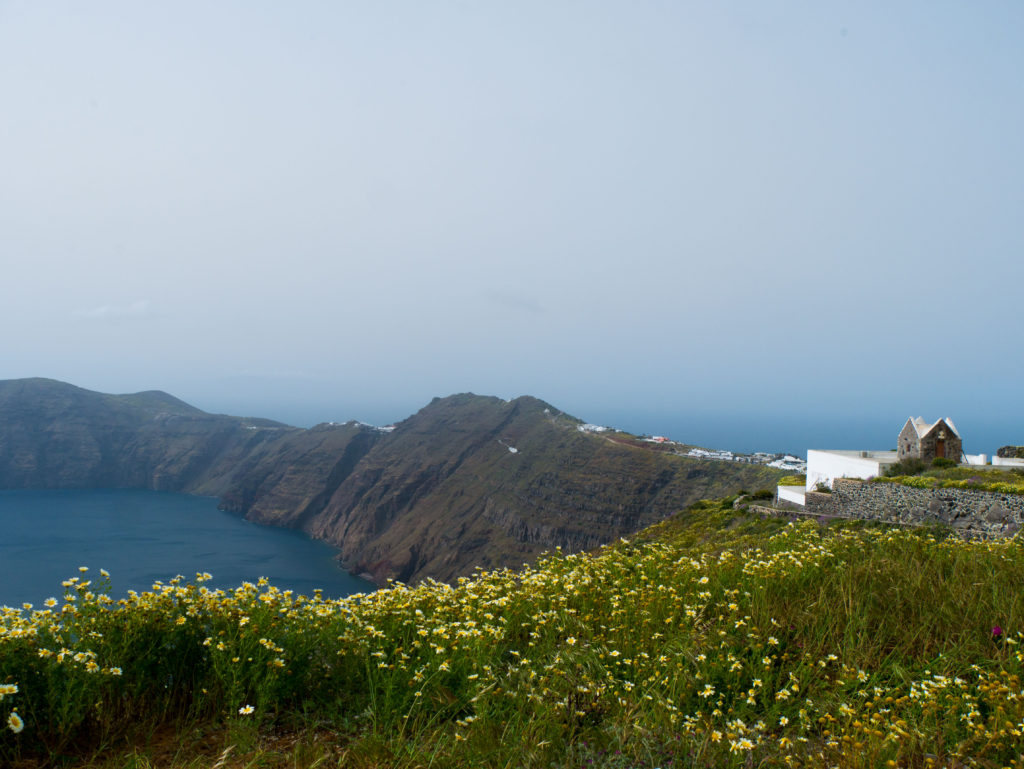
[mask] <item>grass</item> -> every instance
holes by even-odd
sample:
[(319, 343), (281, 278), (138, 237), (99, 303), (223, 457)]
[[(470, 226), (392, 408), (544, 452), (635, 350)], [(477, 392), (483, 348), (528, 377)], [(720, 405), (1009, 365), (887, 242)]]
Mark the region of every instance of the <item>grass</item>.
[(18, 767), (204, 767), (809, 766), (1017, 766), (1024, 733), (1024, 593), (1024, 548), (1018, 541), (965, 542), (934, 532), (895, 530), (859, 523), (795, 523), (736, 512), (728, 499), (698, 504), (679, 516), (594, 554), (551, 555), (525, 570), (482, 572), (451, 585), (431, 582), (330, 601), (251, 583), (228, 592), (205, 589), (203, 574), (118, 601), (108, 598), (105, 576), (71, 578), (54, 606), (4, 610), (0, 625), (0, 724), (15, 716), (22, 729), (0, 731), (0, 765)]
[(953, 488), (1014, 494), (1024, 494), (1024, 469), (1016, 468), (1002, 469), (962, 466), (923, 469), (919, 474), (908, 475), (900, 474), (892, 476), (874, 478), (874, 482), (889, 482), (919, 488)]

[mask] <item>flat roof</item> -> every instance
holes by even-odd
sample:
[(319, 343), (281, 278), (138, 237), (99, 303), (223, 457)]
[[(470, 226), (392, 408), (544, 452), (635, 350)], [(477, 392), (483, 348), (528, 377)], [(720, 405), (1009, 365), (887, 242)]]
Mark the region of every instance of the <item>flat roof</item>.
[(894, 450), (870, 451), (848, 450), (829, 450), (819, 449), (814, 451), (838, 455), (850, 458), (856, 458), (869, 459), (879, 461), (897, 461), (898, 452)]

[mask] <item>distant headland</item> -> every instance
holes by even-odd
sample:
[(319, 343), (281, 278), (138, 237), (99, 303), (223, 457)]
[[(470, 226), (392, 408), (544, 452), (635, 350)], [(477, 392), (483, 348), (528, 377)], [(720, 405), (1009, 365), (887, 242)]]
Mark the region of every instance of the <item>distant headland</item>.
[(0, 380), (0, 488), (135, 488), (184, 492), (219, 497), (221, 506), (256, 522), (302, 530), (339, 548), (345, 568), (381, 583), (391, 579), (412, 582), (428, 577), (449, 580), (479, 568), (516, 567), (557, 546), (568, 552), (591, 549), (641, 529), (703, 499), (774, 486), (783, 472), (766, 464), (714, 461), (648, 440), (614, 430), (597, 430), (531, 395), (509, 400), (466, 393), (435, 399), (412, 416), (393, 425), (377, 427), (358, 422), (326, 423), (305, 430), (267, 419), (209, 414), (159, 390), (123, 395), (97, 393), (52, 379)]

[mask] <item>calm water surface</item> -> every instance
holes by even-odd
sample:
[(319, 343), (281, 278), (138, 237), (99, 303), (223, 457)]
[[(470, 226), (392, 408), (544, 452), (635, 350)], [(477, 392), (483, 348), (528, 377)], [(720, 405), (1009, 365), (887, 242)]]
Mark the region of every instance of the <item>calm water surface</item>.
[(217, 499), (168, 493), (132, 490), (21, 490), (0, 492), (0, 605), (39, 604), (49, 596), (62, 597), (62, 580), (79, 575), (78, 566), (90, 566), (88, 577), (98, 579), (100, 567), (110, 571), (115, 598), (130, 590), (148, 590), (157, 579), (165, 582), (179, 574), (191, 579), (199, 571), (213, 574), (209, 587), (232, 588), (265, 575), (277, 587), (307, 594), (320, 587), (328, 598), (373, 590), (374, 585), (351, 576), (337, 565), (334, 549), (299, 532), (257, 525), (217, 509)]

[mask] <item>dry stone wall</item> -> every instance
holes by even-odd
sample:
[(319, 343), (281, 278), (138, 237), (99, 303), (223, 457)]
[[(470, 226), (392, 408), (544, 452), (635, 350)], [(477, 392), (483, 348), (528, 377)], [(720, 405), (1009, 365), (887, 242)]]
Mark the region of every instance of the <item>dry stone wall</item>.
[(837, 478), (831, 493), (807, 492), (805, 511), (810, 514), (866, 519), (908, 525), (944, 524), (962, 532), (965, 536), (987, 538), (1013, 536), (1024, 524), (1024, 496), (952, 488), (920, 489), (893, 483), (876, 483)]

